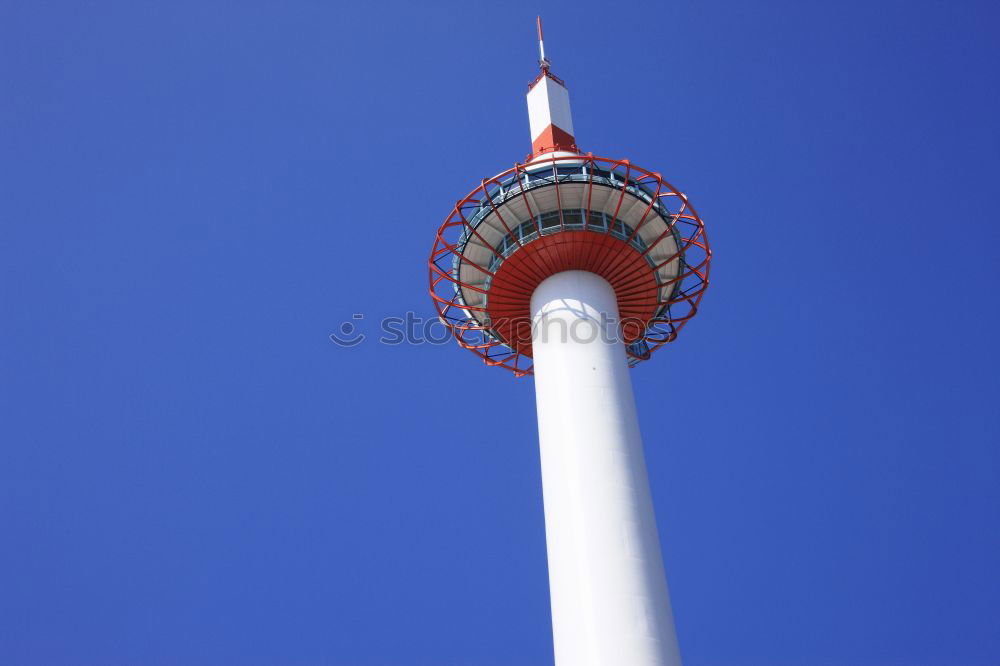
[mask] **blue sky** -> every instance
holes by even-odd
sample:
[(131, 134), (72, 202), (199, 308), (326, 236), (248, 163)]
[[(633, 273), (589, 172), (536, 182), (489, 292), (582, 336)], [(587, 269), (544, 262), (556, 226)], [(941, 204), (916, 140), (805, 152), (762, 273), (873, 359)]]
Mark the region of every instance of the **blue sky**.
[(459, 197), (529, 152), (524, 93), (536, 70), (533, 20), (541, 12), (553, 70), (570, 85), (577, 139), (583, 149), (655, 169), (689, 195), (706, 221), (715, 254), (711, 286), (698, 316), (677, 341), (633, 373), (682, 653), (688, 666), (1000, 664), (998, 291), (998, 10), (990, 2), (678, 2), (631, 6), (602, 3), (34, 2), (0, 4), (0, 553), (0, 662), (7, 664), (529, 665), (552, 662), (533, 384), (488, 367), (454, 345), (336, 347), (327, 336), (357, 312), (368, 329), (383, 316), (430, 315), (425, 264), (435, 229)]

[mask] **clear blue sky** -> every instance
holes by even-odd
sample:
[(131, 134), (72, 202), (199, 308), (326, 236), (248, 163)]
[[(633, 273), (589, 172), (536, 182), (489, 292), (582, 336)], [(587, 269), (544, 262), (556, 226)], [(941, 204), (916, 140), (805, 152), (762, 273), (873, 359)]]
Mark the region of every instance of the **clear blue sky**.
[(706, 221), (715, 253), (713, 280), (701, 312), (676, 343), (633, 372), (682, 650), (689, 666), (984, 666), (1000, 663), (998, 335), (999, 10), (989, 2), (572, 3), (46, 2), (6, 0), (0, 10), (0, 664), (458, 666), (544, 665), (552, 662), (533, 383), (490, 368), (454, 345), (338, 348), (327, 337), (356, 312), (364, 325), (411, 310), (429, 316), (425, 263), (435, 230), (455, 200), (529, 151), (524, 93), (536, 70), (533, 17), (542, 12), (553, 70), (569, 84), (581, 147), (658, 170), (692, 198)]

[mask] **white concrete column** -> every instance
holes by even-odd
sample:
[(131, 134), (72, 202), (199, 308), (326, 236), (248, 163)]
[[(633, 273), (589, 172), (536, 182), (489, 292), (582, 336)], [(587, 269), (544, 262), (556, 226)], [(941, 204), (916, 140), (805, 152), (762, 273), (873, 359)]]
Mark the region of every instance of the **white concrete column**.
[(556, 666), (677, 666), (681, 665), (624, 345), (617, 337), (618, 311), (614, 289), (603, 278), (585, 271), (565, 271), (545, 279), (532, 294), (533, 351), (555, 657)]

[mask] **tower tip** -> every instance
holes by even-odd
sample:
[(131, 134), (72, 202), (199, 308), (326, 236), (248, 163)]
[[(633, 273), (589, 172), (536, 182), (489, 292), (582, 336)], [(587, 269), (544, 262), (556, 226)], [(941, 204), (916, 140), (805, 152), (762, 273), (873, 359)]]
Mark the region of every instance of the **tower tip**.
[(539, 45), (539, 53), (540, 57), (539, 62), (540, 67), (543, 72), (548, 72), (550, 65), (550, 63), (545, 55), (543, 37), (542, 22), (540, 16), (537, 16), (536, 20), (537, 24), (538, 39)]

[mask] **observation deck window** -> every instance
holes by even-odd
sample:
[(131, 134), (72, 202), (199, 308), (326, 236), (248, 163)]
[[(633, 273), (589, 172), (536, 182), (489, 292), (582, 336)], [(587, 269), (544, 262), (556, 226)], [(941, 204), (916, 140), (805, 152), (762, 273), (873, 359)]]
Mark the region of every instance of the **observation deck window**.
[[(582, 209), (563, 209), (562, 214), (562, 229), (585, 230), (606, 234), (610, 223), (611, 235), (621, 240), (629, 240), (631, 246), (641, 252), (647, 250), (647, 245), (631, 226), (608, 214)], [(520, 223), (500, 240), (494, 248), (497, 254), (492, 257), (487, 270), (493, 272), (498, 268), (503, 259), (515, 251), (520, 245), (537, 239), (539, 228), (544, 236), (560, 231), (560, 210), (547, 212)], [(650, 257), (646, 256), (647, 263), (654, 265)], [(586, 227), (583, 219), (587, 220)]]

